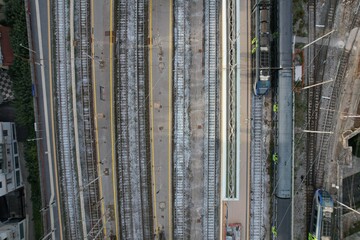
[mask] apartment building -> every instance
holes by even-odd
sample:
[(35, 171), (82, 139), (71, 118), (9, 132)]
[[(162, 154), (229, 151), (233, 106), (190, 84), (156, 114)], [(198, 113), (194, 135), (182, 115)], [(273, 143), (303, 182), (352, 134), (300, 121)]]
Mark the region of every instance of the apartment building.
[(23, 186), (23, 182), (20, 168), (19, 157), (18, 144), (16, 136), (16, 130), (15, 123), (11, 122), (0, 122), (0, 197), (6, 195), (6, 194), (22, 187)]

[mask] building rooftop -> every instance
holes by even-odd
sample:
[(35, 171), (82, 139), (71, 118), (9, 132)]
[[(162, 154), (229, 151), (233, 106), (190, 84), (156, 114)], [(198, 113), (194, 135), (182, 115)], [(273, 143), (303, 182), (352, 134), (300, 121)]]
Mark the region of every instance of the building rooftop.
[(0, 64), (3, 66), (7, 67), (13, 64), (14, 56), (10, 41), (10, 33), (11, 29), (8, 27), (7, 27), (0, 25), (0, 45), (1, 49)]

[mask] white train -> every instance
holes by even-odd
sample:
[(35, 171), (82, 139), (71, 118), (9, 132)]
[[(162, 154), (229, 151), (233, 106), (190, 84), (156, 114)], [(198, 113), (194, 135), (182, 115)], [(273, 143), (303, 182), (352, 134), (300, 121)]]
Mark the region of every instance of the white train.
[(270, 88), (270, 25), (270, 8), (269, 1), (263, 1), (257, 4), (256, 9), (256, 27), (255, 36), (253, 40), (253, 54), (255, 54), (256, 58), (254, 69), (254, 95), (265, 95)]
[(330, 194), (326, 191), (322, 189), (318, 189), (315, 193), (313, 202), (312, 215), (310, 223), (309, 233), (308, 236), (308, 240), (331, 240), (332, 220), (332, 214), (334, 209), (334, 205), (333, 200)]

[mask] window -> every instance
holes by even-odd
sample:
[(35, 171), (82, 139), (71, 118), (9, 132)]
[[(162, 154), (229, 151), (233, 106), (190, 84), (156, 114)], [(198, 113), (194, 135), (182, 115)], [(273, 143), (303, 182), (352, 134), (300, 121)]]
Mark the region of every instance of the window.
[(2, 182), (0, 182), (0, 188), (2, 188)]
[(19, 167), (19, 161), (18, 156), (15, 156), (15, 168), (18, 169)]
[(16, 171), (16, 186), (19, 187), (20, 185), (20, 171)]
[(18, 154), (18, 149), (17, 142), (13, 142), (13, 146), (14, 150), (13, 149), (14, 154)]
[(8, 136), (8, 131), (7, 130), (3, 130), (3, 135), (4, 137)]
[(20, 234), (20, 239), (24, 239), (24, 224), (22, 223), (19, 224)]
[(16, 139), (16, 135), (15, 124), (12, 124), (12, 129), (13, 139)]
[(10, 154), (10, 148), (7, 148), (7, 154)]

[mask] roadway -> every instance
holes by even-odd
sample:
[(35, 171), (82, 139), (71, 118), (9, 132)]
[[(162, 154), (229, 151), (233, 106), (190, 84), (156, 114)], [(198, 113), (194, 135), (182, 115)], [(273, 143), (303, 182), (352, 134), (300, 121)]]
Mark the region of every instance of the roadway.
[[(31, 34), (33, 42), (33, 49), (36, 53), (34, 55), (34, 61), (40, 63), (41, 65), (33, 63), (35, 70), (35, 82), (37, 85), (37, 97), (36, 101), (39, 115), (38, 120), (39, 131), (38, 132), (38, 138), (39, 161), (42, 191), (44, 195), (43, 211), (45, 223), (44, 235), (51, 234), (54, 239), (63, 239), (62, 234), (61, 207), (59, 203), (59, 191), (57, 173), (56, 151), (54, 129), (53, 100), (52, 74), (51, 47), (50, 45), (51, 41), (50, 24), (51, 26), (49, 1), (45, 0), (39, 0), (35, 1), (28, 1), (29, 5), (28, 13), (30, 18)], [(54, 233), (50, 233), (53, 227)], [(51, 204), (53, 202), (56, 204)]]
[[(238, 127), (237, 136), (238, 146), (236, 155), (239, 155), (239, 166), (237, 170), (238, 174), (237, 184), (239, 187), (239, 197), (236, 199), (227, 200), (223, 193), (226, 192), (222, 190), (221, 200), (220, 239), (222, 239), (222, 235), (226, 224), (225, 219), (226, 212), (228, 213), (228, 223), (241, 223), (242, 227), (241, 234), (241, 239), (249, 239), (250, 229), (249, 231), (250, 223), (250, 142), (251, 94), (251, 76), (249, 72), (250, 58), (249, 50), (250, 34), (250, 7), (248, 1), (236, 1), (239, 5), (237, 11), (239, 17), (237, 30), (239, 38), (237, 46), (240, 50), (237, 59), (239, 63), (238, 73), (240, 77), (236, 80), (238, 96), (237, 103), (239, 113), (237, 119)], [(225, 25), (222, 25), (221, 35), (223, 39), (222, 42), (222, 58), (226, 61), (226, 49), (224, 50), (224, 40), (227, 41), (225, 29)], [(221, 92), (221, 108), (227, 109), (227, 105), (225, 101), (227, 93), (226, 86), (222, 85)], [(222, 8), (220, 18), (226, 24), (227, 18), (226, 14), (227, 8), (224, 3)], [(221, 143), (228, 142), (224, 133), (227, 128), (221, 127)], [(223, 62), (222, 68), (223, 72), (222, 74), (226, 74), (227, 66)], [(220, 187), (226, 186), (223, 182)], [(222, 176), (222, 182), (226, 179)], [(220, 82), (227, 82), (224, 79)], [(222, 144), (222, 148), (227, 146)], [(221, 150), (223, 156), (224, 149)], [(223, 170), (222, 175), (226, 174)], [(221, 110), (222, 113), (227, 111)], [(221, 161), (225, 161), (223, 158)], [(226, 211), (227, 205), (228, 211)]]
[(156, 235), (160, 233), (158, 229), (163, 233), (166, 239), (172, 239), (172, 198), (171, 194), (172, 190), (171, 180), (172, 148), (172, 57), (172, 23), (173, 17), (172, 6), (172, 0), (168, 1), (157, 1), (149, 0), (149, 35), (150, 41), (149, 64), (150, 90), (149, 95), (150, 109), (151, 151), (152, 173), (152, 182), (154, 227)]
[(91, 5), (92, 52), (92, 62), (93, 93), (94, 103), (94, 116), (98, 165), (99, 182), (102, 218), (105, 238), (113, 236), (120, 236), (119, 229), (117, 202), (117, 192), (115, 148), (116, 144), (114, 138), (115, 129), (114, 122), (113, 95), (114, 85), (113, 74), (114, 76), (113, 67), (113, 41), (115, 38), (113, 31), (113, 27), (114, 21), (113, 17), (114, 9), (113, 0), (96, 1), (92, 0)]

